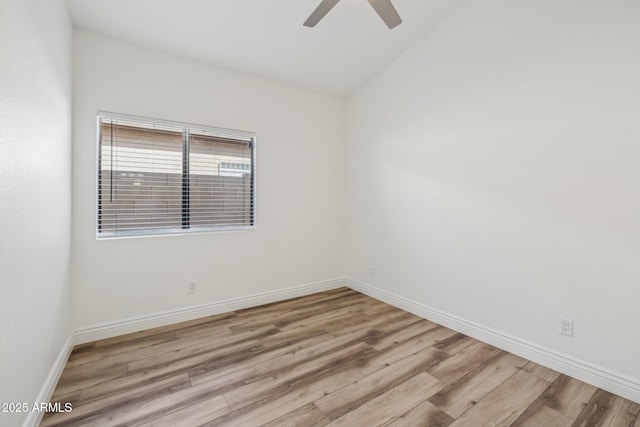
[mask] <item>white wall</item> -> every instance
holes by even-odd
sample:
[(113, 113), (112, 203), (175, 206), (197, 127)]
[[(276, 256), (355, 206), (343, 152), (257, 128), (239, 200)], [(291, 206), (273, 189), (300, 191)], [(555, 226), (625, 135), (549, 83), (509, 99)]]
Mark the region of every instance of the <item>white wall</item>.
[[(71, 197), (71, 27), (64, 2), (47, 0), (0, 0), (0, 402), (26, 402), (32, 404), (37, 397), (58, 355), (71, 333), (71, 309), (69, 259), (70, 251)], [(27, 414), (0, 413), (0, 426), (19, 425)]]
[[(73, 275), (75, 327), (82, 328), (120, 320), (332, 279), (342, 276), (344, 270), (342, 246), (344, 231), (344, 101), (186, 59), (133, 46), (82, 31), (74, 31), (74, 174)], [(251, 131), (257, 133), (257, 227), (255, 231), (96, 241), (96, 219), (96, 113), (102, 110)], [(198, 281), (198, 294), (187, 294), (187, 282)]]
[[(619, 374), (640, 385), (640, 279), (640, 2), (620, 0), (471, 0), (369, 82), (349, 100), (347, 108), (349, 275), (357, 280), (449, 314)], [(571, 339), (558, 334), (559, 315), (575, 320), (575, 336)], [(371, 277), (370, 266), (376, 266), (376, 277)]]

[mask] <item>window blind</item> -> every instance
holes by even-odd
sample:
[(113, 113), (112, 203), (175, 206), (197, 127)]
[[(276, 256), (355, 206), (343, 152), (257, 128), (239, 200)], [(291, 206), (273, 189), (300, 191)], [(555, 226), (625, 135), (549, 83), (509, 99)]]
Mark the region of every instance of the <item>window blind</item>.
[(255, 136), (242, 132), (106, 113), (98, 116), (98, 208), (97, 231), (99, 237), (180, 233), (200, 231), (246, 228), (254, 227), (255, 174)]

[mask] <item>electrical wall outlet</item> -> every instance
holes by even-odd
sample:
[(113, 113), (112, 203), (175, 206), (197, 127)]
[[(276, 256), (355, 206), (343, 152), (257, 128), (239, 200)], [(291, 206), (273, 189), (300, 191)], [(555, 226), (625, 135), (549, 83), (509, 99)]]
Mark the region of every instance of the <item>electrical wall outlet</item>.
[(188, 288), (188, 293), (196, 293), (197, 291), (197, 282), (193, 281), (189, 283)]
[(573, 336), (573, 320), (561, 317), (559, 320), (559, 330), (560, 334), (565, 335), (571, 337)]
[(372, 266), (370, 272), (371, 277), (376, 277), (376, 268)]

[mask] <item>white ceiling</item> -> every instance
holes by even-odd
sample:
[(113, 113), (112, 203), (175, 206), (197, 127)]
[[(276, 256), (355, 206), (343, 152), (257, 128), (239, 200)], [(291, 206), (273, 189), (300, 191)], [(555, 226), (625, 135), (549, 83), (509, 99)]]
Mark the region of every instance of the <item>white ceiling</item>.
[(321, 0), (67, 0), (75, 26), (125, 41), (209, 62), (224, 67), (339, 96), (347, 96), (452, 12), (463, 0), (392, 0), (404, 22), (393, 30), (388, 29), (366, 0), (341, 0), (315, 28), (304, 28), (302, 24)]

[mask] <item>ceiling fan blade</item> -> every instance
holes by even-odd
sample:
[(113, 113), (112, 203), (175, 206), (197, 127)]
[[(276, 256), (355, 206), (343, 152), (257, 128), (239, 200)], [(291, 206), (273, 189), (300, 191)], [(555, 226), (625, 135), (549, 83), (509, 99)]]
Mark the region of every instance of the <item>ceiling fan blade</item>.
[(340, 0), (322, 0), (318, 7), (314, 11), (304, 23), (303, 25), (309, 27), (314, 27)]
[(390, 29), (394, 28), (402, 22), (402, 20), (390, 0), (367, 0), (370, 4)]

